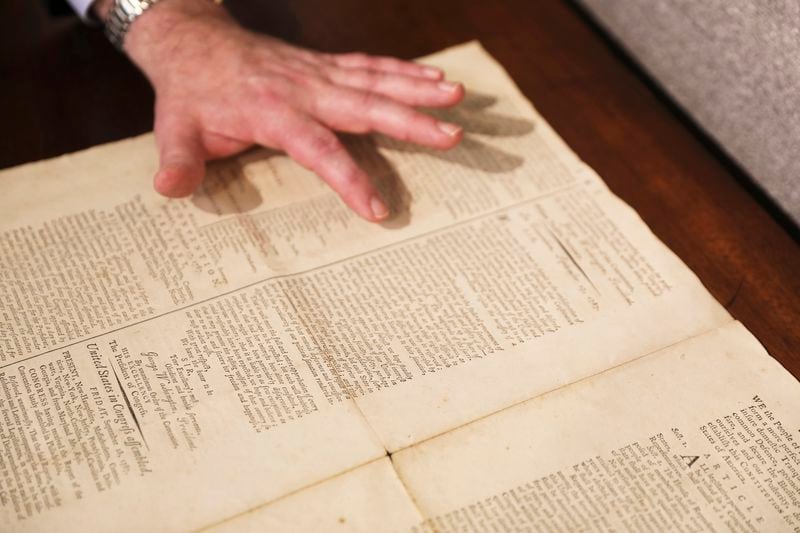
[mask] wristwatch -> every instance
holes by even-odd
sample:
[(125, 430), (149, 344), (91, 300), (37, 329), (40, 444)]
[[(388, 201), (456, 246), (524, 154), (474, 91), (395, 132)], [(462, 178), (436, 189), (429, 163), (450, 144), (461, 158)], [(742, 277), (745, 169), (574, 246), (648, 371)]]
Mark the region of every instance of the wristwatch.
[(105, 34), (111, 42), (118, 50), (122, 50), (125, 36), (132, 22), (149, 8), (156, 4), (160, 0), (115, 0), (113, 6), (105, 23)]
[[(119, 50), (123, 50), (124, 37), (133, 21), (151, 7), (161, 0), (114, 0), (114, 4), (105, 23), (105, 34), (114, 46)], [(215, 4), (222, 4), (223, 0), (210, 0)]]

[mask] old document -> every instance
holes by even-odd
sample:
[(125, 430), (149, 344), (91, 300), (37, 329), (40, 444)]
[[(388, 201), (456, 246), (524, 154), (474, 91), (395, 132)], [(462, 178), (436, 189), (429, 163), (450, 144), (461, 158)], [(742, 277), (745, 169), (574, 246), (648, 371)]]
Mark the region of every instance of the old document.
[(731, 324), (518, 405), (393, 454), (392, 459), (382, 459), (232, 519), (210, 530), (214, 533), (241, 531), (415, 531), (419, 533), (541, 531), (800, 531), (800, 384), (773, 360), (739, 323)]
[(395, 468), (427, 520), (417, 531), (458, 532), (511, 531), (800, 531), (800, 384), (763, 350), (749, 332), (737, 322), (528, 402), (393, 455)]
[[(280, 154), (260, 149), (212, 167), (203, 189), (188, 200), (166, 200), (150, 189), (156, 154), (150, 135), (0, 172), (0, 273), (0, 530), (47, 531), (67, 525), (89, 531), (184, 530), (249, 524), (250, 511), (270, 507), (275, 521), (309, 518), (291, 504), (305, 494), (339, 494), (339, 487), (380, 486), (382, 490), (345, 490), (352, 495), (367, 494), (399, 517), (386, 525), (423, 523), (441, 509), (408, 505), (407, 487), (386, 456), (534, 398), (730, 323), (730, 318), (693, 275), (552, 131), (498, 65), (474, 42), (424, 59), (465, 83), (470, 96), (447, 119), (465, 125), (465, 142), (448, 153), (432, 152), (380, 137), (348, 139), (350, 148), (388, 197), (396, 216), (382, 226), (356, 218), (320, 180)], [(352, 514), (349, 526), (369, 530), (378, 518)], [(318, 502), (314, 512), (333, 517), (338, 510)], [(350, 499), (348, 510), (364, 503)]]

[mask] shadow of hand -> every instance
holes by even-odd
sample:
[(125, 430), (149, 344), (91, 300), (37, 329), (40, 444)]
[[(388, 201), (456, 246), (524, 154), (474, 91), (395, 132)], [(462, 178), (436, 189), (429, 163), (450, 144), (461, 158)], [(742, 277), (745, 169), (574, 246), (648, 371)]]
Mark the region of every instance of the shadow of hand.
[(469, 90), (463, 101), (455, 108), (431, 110), (430, 114), (441, 120), (462, 125), (465, 133), (462, 141), (455, 148), (443, 152), (420, 147), (381, 136), (376, 138), (379, 147), (406, 153), (425, 153), (442, 160), (490, 173), (506, 173), (522, 165), (524, 158), (516, 154), (512, 154), (484, 142), (478, 137), (519, 137), (534, 131), (534, 124), (528, 120), (493, 112), (489, 109), (498, 101), (495, 97)]
[[(462, 103), (453, 108), (429, 111), (432, 115), (442, 120), (459, 124), (464, 127), (464, 138), (458, 146), (448, 151), (438, 151), (399, 141), (383, 136), (364, 136), (342, 135), (343, 140), (360, 166), (372, 179), (394, 216), (382, 224), (386, 227), (401, 227), (408, 224), (411, 195), (391, 162), (382, 154), (380, 149), (410, 154), (423, 153), (452, 164), (475, 169), (482, 172), (496, 174), (506, 173), (520, 166), (525, 161), (522, 156), (507, 152), (488, 143), (486, 137), (521, 137), (533, 131), (535, 126), (531, 121), (493, 112), (491, 108), (497, 101), (496, 97), (472, 91), (468, 92)], [(221, 215), (252, 212), (262, 204), (261, 192), (246, 178), (239, 160), (234, 158), (216, 164), (192, 200), (195, 205), (204, 211)], [(272, 150), (263, 150), (263, 158), (272, 157), (278, 153)]]

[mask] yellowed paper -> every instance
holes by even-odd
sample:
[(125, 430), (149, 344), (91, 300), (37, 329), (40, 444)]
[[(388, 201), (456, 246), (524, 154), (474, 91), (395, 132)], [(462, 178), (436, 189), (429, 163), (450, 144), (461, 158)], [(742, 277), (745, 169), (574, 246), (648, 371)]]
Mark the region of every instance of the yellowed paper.
[(747, 330), (737, 322), (533, 400), (393, 455), (395, 468), (428, 521), (416, 531), (516, 531), (529, 530), (578, 531), (800, 531), (800, 384), (767, 354)]
[(183, 530), (213, 525), (371, 462), (377, 458), (731, 321), (696, 278), (554, 133), (479, 45), (472, 43), (425, 59), (465, 82), (470, 96), (448, 118), (466, 126), (463, 145), (448, 153), (427, 151), (380, 137), (349, 139), (350, 148), (389, 198), (397, 216), (382, 226), (361, 221), (318, 179), (282, 155), (260, 149), (212, 167), (202, 190), (188, 200), (166, 200), (150, 190), (156, 152), (150, 135), (0, 172), (0, 272), (0, 410), (2, 414), (0, 526), (47, 531), (57, 524), (81, 524), (85, 530)]
[(209, 533), (241, 533), (270, 531), (291, 532), (406, 532), (422, 522), (422, 518), (395, 472), (389, 458), (382, 458), (271, 503), (260, 507), (205, 530)]

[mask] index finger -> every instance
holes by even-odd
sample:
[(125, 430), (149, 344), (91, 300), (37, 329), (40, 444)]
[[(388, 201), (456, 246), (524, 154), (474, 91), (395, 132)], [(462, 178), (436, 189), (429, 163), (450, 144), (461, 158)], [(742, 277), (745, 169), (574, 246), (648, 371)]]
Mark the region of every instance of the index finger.
[(368, 221), (377, 222), (387, 218), (391, 214), (367, 174), (360, 168), (335, 134), (329, 129), (310, 118), (298, 115), (285, 123), (281, 146), (295, 161), (317, 174), (334, 190), (351, 209)]

